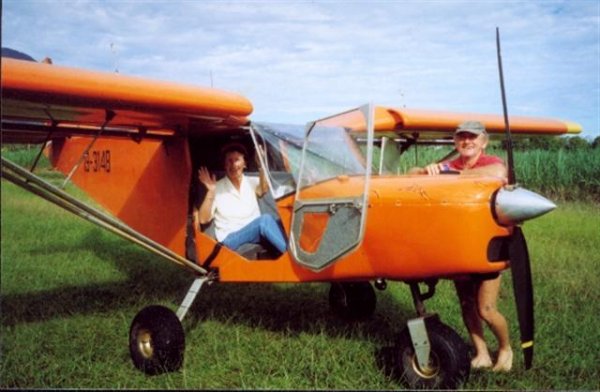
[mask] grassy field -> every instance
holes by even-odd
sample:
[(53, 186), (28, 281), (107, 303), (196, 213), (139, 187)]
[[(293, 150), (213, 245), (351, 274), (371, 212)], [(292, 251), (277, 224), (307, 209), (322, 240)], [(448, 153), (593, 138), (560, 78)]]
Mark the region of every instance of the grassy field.
[[(191, 276), (170, 264), (27, 193), (3, 180), (1, 212), (1, 341), (0, 388), (252, 389), (344, 389), (367, 390), (398, 389), (399, 385), (385, 375), (387, 358), (393, 339), (414, 312), (407, 285), (391, 282), (385, 292), (378, 292), (378, 309), (371, 320), (350, 324), (335, 317), (328, 309), (327, 284), (284, 285), (280, 284), (217, 284), (205, 288), (183, 323), (186, 330), (186, 358), (181, 372), (149, 377), (134, 369), (128, 351), (129, 324), (140, 309), (151, 304), (163, 304), (175, 310), (191, 282)], [(524, 225), (533, 264), (536, 310), (536, 356), (533, 370), (522, 371), (522, 357), (517, 355), (514, 371), (509, 374), (473, 373), (465, 388), (502, 390), (515, 389), (600, 389), (600, 330), (597, 325), (600, 312), (600, 253), (600, 205), (590, 203), (560, 202), (557, 211)], [(446, 281), (439, 283), (437, 295), (425, 304), (466, 338), (452, 284)], [(518, 347), (518, 332), (509, 275), (505, 276), (499, 306), (509, 321), (513, 345)]]

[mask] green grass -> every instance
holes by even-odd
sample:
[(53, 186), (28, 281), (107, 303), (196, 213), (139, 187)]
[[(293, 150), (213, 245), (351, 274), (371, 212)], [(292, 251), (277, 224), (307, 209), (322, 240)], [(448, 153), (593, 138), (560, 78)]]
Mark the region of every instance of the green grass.
[[(1, 339), (0, 388), (229, 389), (343, 389), (366, 390), (399, 389), (399, 385), (385, 375), (385, 361), (395, 336), (414, 313), (407, 285), (390, 282), (387, 291), (378, 292), (378, 308), (372, 319), (361, 323), (348, 323), (335, 317), (328, 309), (328, 284), (217, 284), (205, 287), (184, 322), (186, 330), (186, 358), (181, 372), (149, 377), (134, 369), (128, 353), (128, 330), (137, 311), (150, 304), (164, 304), (175, 311), (193, 277), (157, 257), (59, 209), (2, 180), (1, 303)], [(524, 225), (533, 264), (536, 310), (536, 339), (534, 369), (523, 371), (521, 355), (517, 355), (514, 371), (509, 374), (472, 373), (466, 389), (599, 389), (600, 331), (597, 326), (600, 312), (599, 241), (600, 214), (598, 203), (559, 203), (558, 210)], [(444, 280), (438, 286), (437, 295), (425, 305), (466, 338), (452, 284)], [(499, 306), (509, 321), (513, 346), (518, 347), (518, 334), (509, 274), (505, 273)]]
[[(600, 202), (600, 148), (584, 148), (576, 150), (561, 149), (557, 150), (540, 150), (514, 151), (515, 175), (518, 183), (528, 189), (553, 199), (574, 201), (581, 200), (595, 202)], [(441, 147), (427, 147), (419, 146), (417, 151), (413, 149), (408, 151), (400, 158), (397, 151), (393, 149), (386, 149), (385, 160), (385, 168), (392, 173), (404, 173), (413, 166), (424, 166), (442, 158), (453, 149), (447, 146)], [(506, 152), (498, 148), (488, 148), (487, 154), (496, 155), (507, 161)], [(379, 149), (375, 148), (373, 163), (375, 170), (379, 170)]]

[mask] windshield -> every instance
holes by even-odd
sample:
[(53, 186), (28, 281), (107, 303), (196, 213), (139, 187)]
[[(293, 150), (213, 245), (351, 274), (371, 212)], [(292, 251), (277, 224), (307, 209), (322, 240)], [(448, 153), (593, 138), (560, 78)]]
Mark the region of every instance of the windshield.
[[(364, 158), (360, 149), (347, 130), (341, 127), (327, 126), (318, 124), (311, 128), (311, 133), (306, 148), (306, 159), (303, 176), (302, 188), (322, 181), (344, 175), (365, 175)], [(301, 125), (296, 125), (256, 122), (251, 126), (262, 139), (262, 145), (268, 170), (268, 175), (272, 185), (275, 198), (279, 198), (294, 191), (298, 182), (301, 159), (306, 127)]]
[(260, 123), (254, 122), (251, 127), (260, 137), (260, 141), (256, 142), (261, 145), (264, 154), (265, 164), (268, 169), (266, 172), (273, 190), (273, 196), (277, 199), (294, 192), (296, 187), (301, 159), (303, 142), (305, 130), (303, 126), (297, 125), (266, 123)]
[(305, 187), (319, 182), (325, 180), (340, 176), (349, 175), (365, 175), (364, 158), (360, 150), (345, 128), (322, 125), (318, 123), (311, 130), (306, 145), (305, 162), (302, 175), (302, 182), (301, 187)]

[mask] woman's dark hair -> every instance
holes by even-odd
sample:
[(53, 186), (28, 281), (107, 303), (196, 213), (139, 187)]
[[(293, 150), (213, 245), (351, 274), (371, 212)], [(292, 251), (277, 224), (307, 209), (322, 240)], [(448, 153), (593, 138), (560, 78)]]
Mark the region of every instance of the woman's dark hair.
[(234, 142), (227, 144), (221, 148), (221, 156), (223, 160), (227, 154), (234, 151), (239, 153), (243, 155), (245, 160), (247, 160), (247, 155), (248, 155), (246, 147), (242, 144), (237, 142)]

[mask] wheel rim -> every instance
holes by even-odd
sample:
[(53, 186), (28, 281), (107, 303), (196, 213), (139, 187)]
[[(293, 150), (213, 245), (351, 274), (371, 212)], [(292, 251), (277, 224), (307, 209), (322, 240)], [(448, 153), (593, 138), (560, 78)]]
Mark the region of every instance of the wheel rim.
[(440, 370), (439, 361), (437, 357), (434, 352), (431, 352), (430, 355), (429, 365), (427, 367), (423, 368), (419, 366), (417, 359), (415, 354), (412, 355), (411, 362), (412, 367), (415, 373), (419, 375), (419, 377), (426, 379), (430, 379), (434, 378), (438, 375)]
[(136, 337), (138, 350), (145, 359), (152, 358), (154, 350), (152, 340), (152, 335), (150, 331), (146, 329), (141, 329), (138, 333)]

